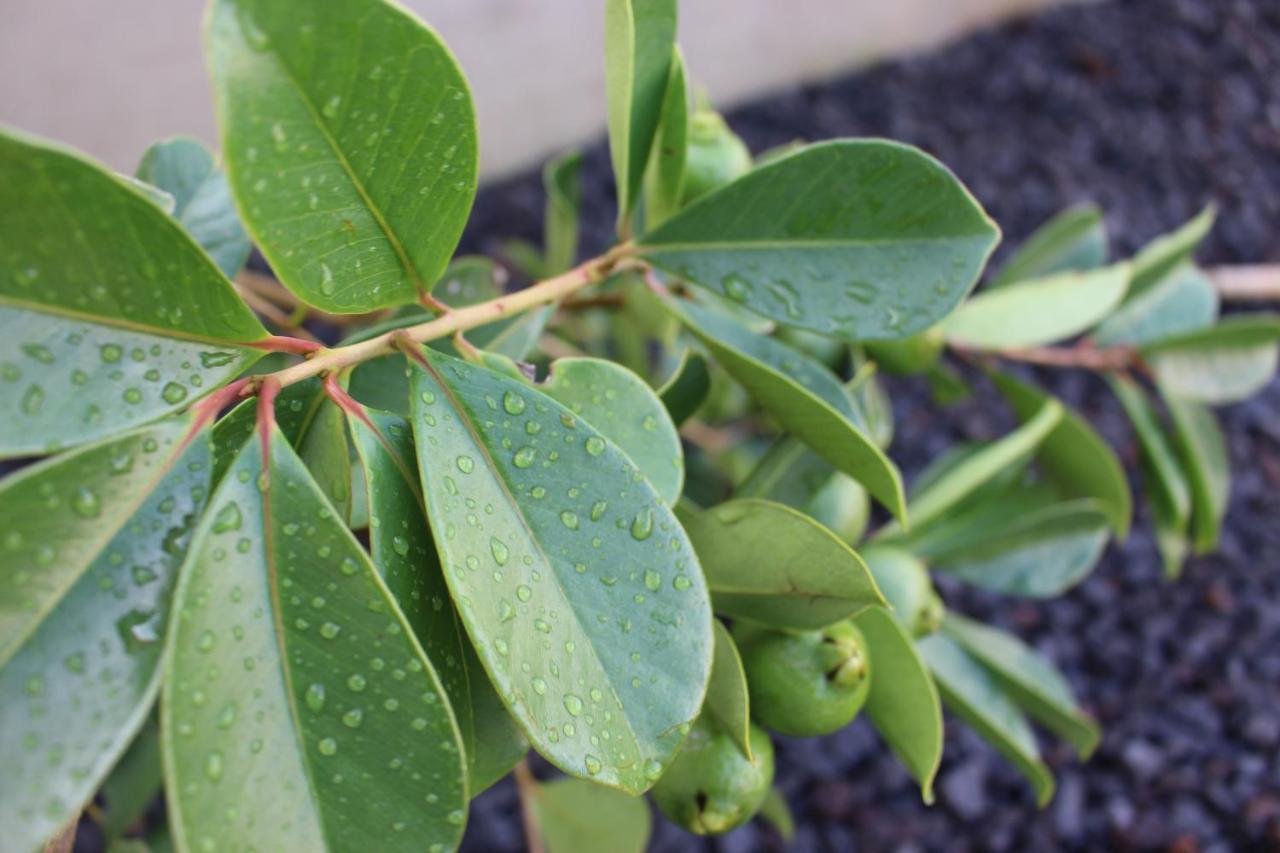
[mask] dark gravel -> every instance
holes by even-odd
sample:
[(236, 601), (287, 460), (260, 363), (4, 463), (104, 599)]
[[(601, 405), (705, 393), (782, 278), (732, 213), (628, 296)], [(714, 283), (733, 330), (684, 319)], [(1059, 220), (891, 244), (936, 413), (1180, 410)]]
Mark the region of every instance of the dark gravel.
[[(937, 806), (925, 808), (911, 782), (864, 722), (830, 738), (779, 743), (779, 780), (798, 818), (797, 850), (1280, 850), (1280, 380), (1254, 400), (1222, 410), (1236, 476), (1220, 553), (1193, 561), (1179, 583), (1164, 583), (1144, 512), (1128, 542), (1113, 546), (1095, 575), (1067, 596), (1044, 605), (945, 587), (950, 606), (1015, 630), (1058, 663), (1106, 731), (1095, 758), (1083, 766), (1060, 743), (1043, 743), (1060, 785), (1051, 806), (1039, 812), (1018, 776), (972, 733), (950, 724)], [(1105, 207), (1116, 251), (1129, 253), (1152, 236), (1185, 221), (1210, 199), (1219, 205), (1220, 223), (1199, 256), (1206, 263), (1280, 262), (1280, 3), (1275, 0), (1131, 0), (1069, 8), (978, 35), (941, 51), (822, 85), (797, 88), (730, 114), (731, 121), (755, 151), (799, 137), (886, 136), (921, 145), (950, 165), (1001, 223), (1011, 245), (1067, 203), (1092, 199)], [(955, 439), (994, 437), (1007, 425), (989, 394), (941, 414), (916, 382), (893, 384), (899, 429), (892, 453), (909, 476)], [(530, 175), (483, 191), (463, 250), (495, 252), (502, 238), (539, 234), (542, 195), (537, 176)], [(1089, 416), (1132, 464), (1137, 449), (1117, 407), (1092, 376), (1042, 373), (1045, 384)], [(514, 791), (505, 783), (477, 800), (465, 848), (498, 852), (523, 848)], [(597, 249), (607, 241), (614, 211), (606, 152), (599, 144), (587, 154), (587, 249)], [(758, 824), (707, 842), (660, 823), (651, 849), (743, 851), (781, 848), (777, 835)]]

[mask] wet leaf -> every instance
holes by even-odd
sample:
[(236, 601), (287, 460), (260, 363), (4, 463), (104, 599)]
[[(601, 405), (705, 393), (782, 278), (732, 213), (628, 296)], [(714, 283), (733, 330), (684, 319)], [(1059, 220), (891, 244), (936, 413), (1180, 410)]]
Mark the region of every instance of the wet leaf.
[(1214, 286), (1202, 270), (1185, 263), (1173, 270), (1138, 296), (1125, 302), (1098, 326), (1091, 335), (1099, 348), (1120, 345), (1142, 346), (1213, 325), (1218, 313), (1219, 299)]
[(1173, 423), (1174, 444), (1190, 488), (1191, 508), (1190, 526), (1192, 543), (1196, 554), (1206, 553), (1217, 547), (1222, 521), (1229, 501), (1231, 486), (1230, 464), (1224, 436), (1213, 412), (1201, 404), (1165, 394), (1164, 399)]
[(900, 473), (875, 443), (859, 426), (857, 410), (838, 379), (827, 368), (805, 355), (777, 341), (754, 332), (704, 308), (688, 303), (668, 303), (729, 374), (749, 391), (754, 398), (788, 430), (839, 469), (850, 475), (900, 519), (906, 515)]
[(455, 713), (469, 763), (469, 794), (473, 797), (505, 775), (527, 751), (527, 744), (500, 702), (467, 639), (451, 599), (426, 520), (425, 507), (418, 481), (411, 426), (403, 418), (385, 413), (370, 411), (348, 417), (355, 446), (362, 460), (371, 517), (379, 522), (370, 526), (369, 541), (372, 560), (428, 657), (432, 660)]
[(209, 255), (226, 276), (232, 277), (241, 271), (248, 259), (251, 247), (249, 238), (239, 219), (225, 174), (218, 168), (213, 155), (202, 143), (192, 138), (178, 137), (151, 145), (145, 153), (136, 171), (136, 177), (169, 194), (174, 199), (174, 208), (170, 212)]
[(642, 853), (647, 846), (651, 829), (651, 814), (644, 800), (619, 791), (578, 779), (562, 778), (536, 786), (531, 801), (535, 819), (548, 853)]
[(948, 314), (973, 287), (1000, 233), (976, 201), (945, 167), (916, 148), (881, 140), (841, 140), (811, 145), (759, 167), (725, 187), (701, 198), (637, 241), (642, 255), (664, 270), (724, 296), (767, 318), (846, 340), (900, 338), (922, 331)]
[(1216, 215), (1215, 207), (1210, 203), (1195, 217), (1177, 229), (1150, 241), (1132, 260), (1132, 276), (1126, 301), (1135, 300), (1154, 287), (1175, 269), (1190, 259), (1195, 249), (1212, 228)]
[(981, 292), (968, 300), (944, 321), (942, 327), (949, 343), (972, 348), (1000, 350), (1039, 346), (1070, 338), (1088, 329), (1109, 315), (1121, 301), (1128, 286), (1130, 273), (1128, 264), (1122, 263), (1084, 272), (1069, 271)]
[(754, 499), (735, 500), (684, 519), (684, 525), (703, 565), (716, 612), (779, 628), (805, 630), (821, 628), (847, 618), (868, 606), (884, 603), (870, 573), (860, 557), (832, 532), (803, 514), (780, 504)]
[(461, 741), (450, 706), (432, 666), (374, 566), (277, 429), (264, 449), (260, 432), (249, 440), (220, 484), (197, 531), (179, 584), (175, 624), (170, 636), (161, 709), (169, 817), (180, 850), (210, 844), (271, 849), (360, 849), (376, 838), (380, 849), (419, 850), (431, 845), (456, 846), (465, 824), (467, 793)]
[(1016, 637), (993, 627), (950, 613), (942, 624), (944, 633), (961, 645), (968, 654), (988, 668), (1008, 694), (1034, 719), (1072, 744), (1082, 759), (1088, 758), (1100, 741), (1101, 734), (1096, 721), (1079, 708), (1065, 679), (1055, 667)]
[(711, 386), (709, 366), (705, 357), (691, 349), (686, 348), (681, 355), (680, 360), (674, 372), (658, 390), (658, 394), (667, 410), (673, 423), (678, 427), (695, 414), (710, 394)]
[(582, 198), (582, 155), (578, 152), (572, 152), (549, 162), (543, 170), (542, 179), (547, 198), (544, 216), (544, 248), (546, 268), (542, 277), (559, 274), (572, 268), (577, 260), (579, 244), (579, 221)]
[(677, 19), (677, 3), (673, 0), (607, 0), (605, 7), (605, 73), (609, 145), (619, 204), (619, 231), (623, 233), (632, 209), (638, 200), (644, 175), (661, 116), (673, 54)]
[(1280, 315), (1258, 313), (1226, 317), (1213, 326), (1162, 339), (1143, 348), (1142, 354), (1154, 370), (1158, 384), (1166, 394), (1210, 404), (1223, 404), (1246, 399), (1265, 387), (1275, 374), (1280, 358)]
[(0, 186), (5, 187), (5, 204), (0, 211), (0, 354), (0, 392), (8, 402), (0, 422), (0, 457), (45, 453), (120, 432), (182, 408), (235, 376), (262, 354), (246, 344), (262, 340), (267, 334), (209, 258), (175, 222), (126, 182), (74, 152), (24, 136), (0, 132)]
[(748, 760), (753, 760), (750, 743), (750, 725), (749, 696), (746, 677), (738, 650), (731, 635), (719, 620), (714, 621), (715, 638), (713, 664), (705, 702), (706, 711), (713, 717), (723, 730), (731, 736)]
[(932, 786), (941, 760), (943, 748), (943, 730), (941, 706), (937, 689), (913, 641), (898, 620), (883, 607), (870, 607), (858, 614), (854, 621), (867, 643), (872, 679), (865, 708), (877, 730), (920, 785), (925, 803), (933, 802)]
[(100, 825), (107, 839), (116, 840), (141, 820), (147, 808), (157, 799), (163, 788), (158, 719), (156, 713), (149, 713), (146, 722), (103, 782), (97, 796), (102, 804)]
[(0, 538), (0, 757), (5, 767), (5, 795), (0, 798), (0, 825), (5, 826), (5, 843), (17, 850), (33, 850), (83, 807), (146, 720), (157, 686), (168, 608), (178, 569), (194, 525), (208, 498), (210, 451), (207, 431), (183, 444), (192, 421), (178, 417), (80, 448), (24, 469), (0, 482), (0, 515), (6, 523)]
[(1044, 807), (1053, 796), (1054, 781), (1049, 769), (1041, 759), (1035, 737), (1024, 715), (1000, 686), (995, 677), (953, 640), (939, 633), (918, 642), (917, 647), (930, 669), (946, 707), (990, 743), (1028, 779), (1035, 791), (1038, 804)]
[(412, 367), (411, 402), (420, 473), (447, 580), (475, 648), (504, 701), (539, 752), (568, 773), (637, 793), (650, 787), (681, 744), (683, 724), (693, 721), (701, 705), (712, 657), (711, 616), (702, 574), (685, 534), (659, 495), (618, 447), (569, 410), (523, 382), (428, 350)]
[(216, 0), (209, 15), (207, 48), (229, 180), (246, 225), (281, 281), (303, 301), (335, 313), (358, 313), (414, 301), (438, 279), (458, 242), (476, 191), (477, 149), (474, 111), (465, 79), (439, 36), (397, 4), (371, 0), (328, 0), (320, 4), (298, 0)]
[(674, 51), (666, 90), (663, 98), (660, 118), (645, 184), (645, 218), (648, 228), (655, 227), (678, 210), (682, 194), (686, 166), (690, 110), (687, 79), (682, 54), (677, 46)]
[(1101, 210), (1095, 204), (1080, 204), (1062, 211), (1040, 226), (1013, 254), (987, 286), (998, 287), (1027, 279), (1040, 278), (1060, 272), (1090, 270), (1101, 266), (1106, 262), (1108, 239)]
[(640, 377), (613, 362), (591, 358), (565, 358), (552, 363), (549, 377), (538, 389), (587, 421), (628, 456), (654, 487), (660, 497), (669, 505), (674, 505), (680, 494), (684, 478), (684, 461), (679, 435), (661, 400)]
[(1035, 449), (1035, 459), (1067, 497), (1095, 498), (1106, 508), (1113, 529), (1120, 538), (1127, 536), (1132, 514), (1132, 498), (1124, 470), (1112, 449), (1082, 417), (1046, 393), (1007, 374), (994, 372), (990, 376), (1024, 423), (1031, 423), (1047, 402), (1055, 401), (1062, 406), (1060, 420)]

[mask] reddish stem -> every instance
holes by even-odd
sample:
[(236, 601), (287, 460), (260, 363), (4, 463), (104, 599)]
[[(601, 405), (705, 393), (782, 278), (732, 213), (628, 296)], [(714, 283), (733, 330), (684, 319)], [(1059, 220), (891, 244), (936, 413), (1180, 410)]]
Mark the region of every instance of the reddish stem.
[(371, 421), (364, 406), (352, 397), (338, 382), (335, 374), (326, 374), (323, 383), (323, 388), (330, 400), (346, 413), (357, 418), (376, 431), (376, 427)]
[(308, 357), (325, 348), (322, 344), (293, 337), (273, 335), (265, 339), (247, 344), (248, 346), (271, 352), (282, 352), (299, 356)]

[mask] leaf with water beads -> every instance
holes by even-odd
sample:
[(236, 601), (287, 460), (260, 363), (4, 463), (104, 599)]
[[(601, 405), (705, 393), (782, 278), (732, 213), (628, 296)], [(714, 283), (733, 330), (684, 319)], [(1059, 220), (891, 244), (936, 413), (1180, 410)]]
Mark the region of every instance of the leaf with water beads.
[(374, 838), (382, 851), (455, 847), (465, 825), (467, 793), (461, 741), (450, 706), (431, 664), (371, 562), (281, 434), (273, 429), (267, 448), (256, 433), (242, 449), (210, 501), (210, 510), (198, 526), (178, 589), (161, 708), (170, 824), (180, 849), (197, 849), (211, 843), (268, 849), (364, 849)]
[(107, 774), (146, 717), (157, 687), (163, 638), (173, 586), (192, 529), (207, 500), (211, 465), (208, 432), (201, 431), (186, 442), (190, 418), (163, 421), (59, 456), (11, 475), (0, 486), (0, 514), (7, 528), (0, 536), (0, 759), (6, 769), (5, 795), (0, 798), (0, 822), (13, 849), (34, 849), (78, 811)]
[(505, 702), (538, 750), (565, 772), (638, 793), (650, 787), (674, 754), (702, 703), (712, 657), (711, 615), (701, 570), (682, 528), (635, 464), (614, 444), (553, 399), (516, 379), (427, 350), (411, 364), (411, 407), (424, 494), (448, 583), (479, 656)]

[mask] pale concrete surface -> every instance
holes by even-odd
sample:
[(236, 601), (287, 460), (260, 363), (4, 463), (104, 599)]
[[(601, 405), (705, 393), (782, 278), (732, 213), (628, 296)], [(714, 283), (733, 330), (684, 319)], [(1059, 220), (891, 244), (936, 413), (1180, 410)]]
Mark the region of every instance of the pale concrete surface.
[[(212, 142), (215, 134), (201, 47), (204, 0), (2, 0), (4, 24), (0, 28), (0, 122), (67, 142), (129, 172), (150, 141), (177, 134), (191, 134)], [(483, 173), (488, 177), (510, 173), (603, 131), (603, 0), (408, 0), (407, 4), (441, 33), (458, 57), (473, 87), (479, 117)], [(1056, 4), (1064, 0), (684, 0), (679, 37), (692, 75), (719, 106), (727, 106), (798, 81), (819, 79), (889, 56), (922, 49), (1002, 18)]]

